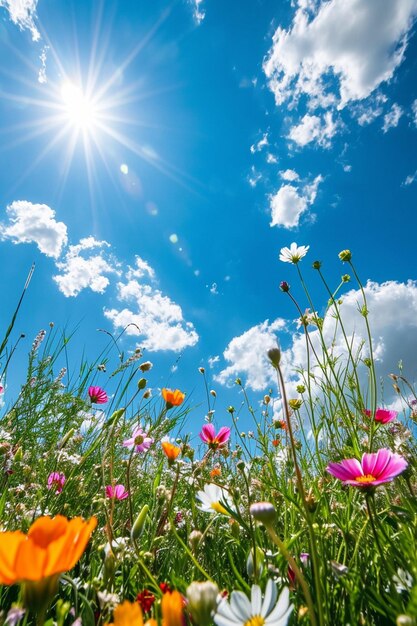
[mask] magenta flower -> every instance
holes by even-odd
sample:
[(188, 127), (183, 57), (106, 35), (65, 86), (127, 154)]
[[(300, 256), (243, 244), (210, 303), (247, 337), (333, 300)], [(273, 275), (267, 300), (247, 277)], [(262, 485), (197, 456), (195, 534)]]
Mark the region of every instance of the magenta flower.
[(49, 489), (55, 489), (55, 494), (60, 494), (66, 481), (66, 477), (63, 473), (53, 472), (48, 476), (47, 487)]
[(89, 398), (90, 396), (91, 403), (102, 404), (107, 403), (108, 401), (108, 396), (105, 390), (98, 386), (90, 386), (88, 390)]
[(106, 497), (117, 500), (123, 500), (127, 498), (128, 498), (129, 494), (126, 490), (124, 486), (125, 485), (118, 484), (114, 486), (110, 485), (108, 485), (105, 489)]
[(207, 444), (211, 449), (216, 449), (220, 447), (224, 447), (227, 443), (230, 437), (230, 428), (226, 427), (221, 427), (216, 436), (216, 433), (213, 424), (206, 424), (202, 427), (202, 431), (199, 433), (199, 436), (203, 442)]
[[(389, 423), (397, 418), (398, 413), (397, 411), (380, 408), (377, 408), (375, 414), (375, 421), (379, 422), (383, 424)], [(372, 411), (365, 409), (364, 412), (368, 417), (372, 417)]]
[(329, 463), (326, 469), (330, 474), (343, 481), (344, 484), (364, 488), (375, 487), (383, 483), (390, 482), (407, 468), (408, 463), (401, 455), (394, 453), (389, 449), (383, 448), (374, 453), (364, 453), (361, 462), (356, 459), (345, 459), (338, 463)]
[(140, 427), (135, 429), (133, 433), (131, 438), (124, 441), (123, 444), (124, 447), (128, 447), (135, 446), (135, 452), (143, 452), (149, 449), (153, 443), (154, 439), (148, 436), (146, 432)]

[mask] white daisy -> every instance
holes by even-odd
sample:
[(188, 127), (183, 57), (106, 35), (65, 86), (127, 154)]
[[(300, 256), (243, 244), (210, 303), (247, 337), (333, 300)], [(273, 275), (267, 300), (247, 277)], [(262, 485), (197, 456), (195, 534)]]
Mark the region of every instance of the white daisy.
[(285, 626), (293, 609), (289, 601), (289, 590), (285, 586), (277, 600), (278, 593), (276, 585), (272, 580), (268, 580), (263, 601), (260, 587), (254, 584), (251, 589), (251, 601), (242, 591), (232, 591), (230, 599), (230, 603), (225, 599), (220, 602), (213, 620), (217, 626)]
[(213, 513), (214, 512), (229, 515), (229, 514), (221, 502), (226, 503), (229, 508), (234, 508), (232, 500), (227, 492), (216, 484), (211, 483), (204, 486), (204, 491), (198, 491), (197, 496), (201, 503), (201, 504), (196, 507), (205, 512)]
[(296, 264), (308, 253), (309, 246), (298, 246), (294, 241), (289, 248), (285, 247), (280, 250), (280, 254), (279, 259), (283, 262), (291, 263)]

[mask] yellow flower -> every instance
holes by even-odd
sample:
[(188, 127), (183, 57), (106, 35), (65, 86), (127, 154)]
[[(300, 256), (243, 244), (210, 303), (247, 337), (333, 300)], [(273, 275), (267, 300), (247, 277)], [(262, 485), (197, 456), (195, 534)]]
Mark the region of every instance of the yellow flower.
[(173, 390), (166, 388), (162, 388), (162, 396), (166, 403), (167, 409), (174, 407), (172, 406), (177, 406), (181, 405), (185, 398), (185, 394), (177, 389)]
[(63, 516), (59, 515), (53, 518), (47, 516), (37, 519), (30, 528), (27, 535), (19, 531), (12, 532), (8, 531), (0, 533), (0, 584), (11, 585), (21, 581), (38, 581), (51, 576), (65, 572), (73, 568), (80, 558), (86, 547), (91, 535), (97, 524), (96, 517), (86, 521), (79, 517), (69, 520)]

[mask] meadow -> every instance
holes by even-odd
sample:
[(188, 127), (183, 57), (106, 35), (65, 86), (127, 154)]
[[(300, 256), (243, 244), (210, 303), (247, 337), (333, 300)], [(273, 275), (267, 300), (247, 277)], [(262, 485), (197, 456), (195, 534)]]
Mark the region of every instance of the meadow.
[[(71, 362), (67, 348), (77, 337), (66, 337), (52, 325), (35, 338), (28, 357), (27, 374), (15, 399), (8, 396), (8, 373), (18, 341), (14, 336), (15, 312), (0, 348), (3, 404), (0, 428), (1, 489), (0, 502), (0, 604), (2, 624), (115, 625), (276, 626), (296, 624), (311, 626), (417, 624), (417, 518), (416, 447), (417, 397), (412, 383), (400, 369), (385, 383), (403, 409), (397, 411), (383, 405), (365, 294), (348, 249), (339, 254), (343, 275), (336, 289), (328, 287), (319, 262), (312, 264), (328, 292), (327, 310), (317, 313), (298, 266), (308, 249), (294, 246), (281, 250), (281, 260), (294, 264), (305, 291), (305, 302), (296, 302), (289, 284), (281, 283), (282, 297), (292, 297), (305, 339), (308, 367), (300, 371), (295, 395), (289, 397), (279, 347), (271, 345), (268, 355), (277, 380), (275, 389), (266, 389), (262, 400), (251, 398), (242, 380), (236, 379), (237, 405), (243, 397), (244, 409), (222, 405), (203, 366), (199, 370), (207, 398), (206, 407), (193, 407), (187, 399), (187, 389), (149, 389), (148, 375), (153, 363), (144, 359), (139, 348), (113, 365), (114, 339), (101, 356)], [(368, 329), (367, 339), (358, 345), (343, 325), (343, 289), (350, 281), (362, 291), (359, 311)], [(329, 318), (345, 342), (343, 352), (329, 341), (324, 326)], [(242, 419), (252, 426), (242, 433)], [(199, 437), (190, 438), (190, 424)], [(232, 429), (221, 423), (226, 415)]]

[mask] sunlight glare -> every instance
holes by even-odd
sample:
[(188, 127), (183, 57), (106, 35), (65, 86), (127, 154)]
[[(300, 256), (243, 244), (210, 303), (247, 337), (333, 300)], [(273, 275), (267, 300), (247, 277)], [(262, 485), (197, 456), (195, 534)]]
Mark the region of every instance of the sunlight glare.
[(64, 104), (66, 116), (72, 125), (79, 129), (86, 130), (90, 130), (94, 127), (96, 120), (96, 111), (93, 103), (83, 92), (79, 87), (69, 82), (62, 84), (61, 91), (61, 96)]

